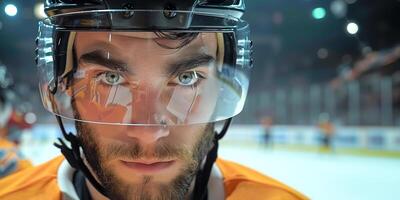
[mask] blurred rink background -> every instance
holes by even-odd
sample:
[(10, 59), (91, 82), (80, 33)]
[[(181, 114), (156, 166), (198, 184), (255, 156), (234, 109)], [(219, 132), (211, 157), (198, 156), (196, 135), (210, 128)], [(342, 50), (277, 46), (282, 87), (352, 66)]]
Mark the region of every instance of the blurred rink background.
[[(394, 200), (400, 197), (400, 110), (400, 1), (396, 0), (372, 1), (360, 0), (247, 0), (247, 12), (244, 17), (252, 26), (252, 38), (255, 44), (255, 66), (253, 70), (250, 91), (244, 111), (234, 119), (234, 123), (222, 143), (220, 153), (221, 157), (248, 165), (297, 189), (313, 199), (322, 200), (335, 200), (339, 199), (360, 200), (377, 199)], [(18, 110), (36, 121), (31, 129), (23, 130), (11, 129), (21, 133), (21, 152), (37, 165), (59, 154), (52, 144), (60, 133), (53, 116), (43, 109), (40, 101), (34, 61), (35, 40), (38, 20), (43, 17), (43, 4), (33, 0), (0, 0), (0, 60), (13, 76), (13, 89), (18, 103), (13, 103)], [(332, 138), (329, 146), (323, 145), (324, 138)]]

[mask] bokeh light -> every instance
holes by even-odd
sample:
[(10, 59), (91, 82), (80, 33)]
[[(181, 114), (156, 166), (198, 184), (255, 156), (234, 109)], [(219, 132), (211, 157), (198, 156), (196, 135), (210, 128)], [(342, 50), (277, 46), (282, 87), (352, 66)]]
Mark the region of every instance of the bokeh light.
[(346, 26), (346, 29), (349, 34), (353, 35), (357, 33), (359, 29), (358, 25), (357, 24), (353, 22), (349, 22)]
[(16, 6), (12, 4), (7, 4), (9, 5), (6, 5), (4, 10), (7, 15), (9, 16), (13, 16), (17, 15), (18, 11), (17, 7)]
[(41, 19), (46, 18), (46, 13), (44, 11), (44, 4), (42, 3), (37, 3), (36, 5), (35, 3), (34, 9), (34, 13), (36, 18)]
[(312, 12), (312, 14), (313, 18), (318, 19), (323, 19), (326, 15), (326, 10), (324, 8), (320, 7), (316, 8), (314, 8)]

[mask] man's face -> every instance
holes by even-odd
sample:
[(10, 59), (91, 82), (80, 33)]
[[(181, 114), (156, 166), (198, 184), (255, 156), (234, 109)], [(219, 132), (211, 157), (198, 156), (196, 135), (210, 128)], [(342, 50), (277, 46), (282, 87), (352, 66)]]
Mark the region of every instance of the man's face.
[[(92, 123), (76, 122), (79, 137), (82, 141), (84, 152), (89, 165), (112, 199), (183, 199), (187, 194), (203, 159), (212, 146), (213, 134), (213, 124), (204, 124), (181, 126), (143, 126), (111, 125)], [(141, 87), (141, 90), (126, 89), (130, 95), (135, 95), (135, 91), (146, 91), (147, 98), (135, 99), (130, 105), (136, 108), (142, 103), (142, 108), (138, 108), (129, 117), (133, 124), (137, 122), (157, 121), (156, 112), (162, 112), (164, 109), (151, 108), (151, 99), (171, 99), (170, 95), (158, 92), (161, 84), (177, 80), (173, 77), (167, 77), (163, 66), (178, 62), (182, 58), (199, 54), (216, 58), (217, 47), (215, 34), (206, 34), (200, 35), (187, 45), (181, 48), (165, 48), (176, 46), (179, 41), (156, 39), (155, 34), (121, 33), (114, 34), (81, 32), (77, 33), (74, 46), (78, 64), (78, 70), (84, 70), (88, 71), (94, 68), (98, 71), (103, 68), (102, 64), (104, 60), (101, 56), (123, 62), (130, 74), (128, 79), (141, 85), (128, 84), (123, 87)], [(87, 97), (77, 96), (74, 100), (75, 116), (80, 119), (90, 119), (94, 115), (101, 115), (101, 112), (113, 112), (107, 109), (95, 107), (87, 109), (92, 103), (87, 103)], [(105, 119), (126, 118), (126, 111), (123, 116), (118, 118), (118, 113), (101, 116)], [(96, 95), (90, 95), (101, 99), (103, 86), (97, 88)], [(202, 74), (213, 73), (207, 67), (199, 68)], [(175, 122), (180, 119), (174, 119), (165, 112), (162, 117)], [(105, 81), (112, 81), (113, 76), (105, 77)], [(72, 90), (78, 90), (83, 85), (79, 85)], [(100, 99), (95, 105), (103, 104)], [(196, 114), (196, 107), (190, 111)], [(111, 39), (113, 45), (107, 45)], [(94, 52), (96, 53), (89, 56), (84, 56)], [(86, 64), (91, 61), (90, 67)], [(184, 92), (189, 96), (190, 92)]]

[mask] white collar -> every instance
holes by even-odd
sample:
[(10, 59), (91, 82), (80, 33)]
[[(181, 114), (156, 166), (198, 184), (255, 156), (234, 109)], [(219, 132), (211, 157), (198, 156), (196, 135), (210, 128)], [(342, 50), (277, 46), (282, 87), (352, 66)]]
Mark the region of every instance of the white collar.
[(65, 200), (79, 200), (79, 198), (75, 190), (73, 183), (73, 177), (74, 173), (76, 170), (70, 166), (70, 165), (66, 159), (64, 159), (60, 166), (58, 170), (57, 182), (62, 195), (62, 199)]
[(208, 194), (209, 200), (224, 200), (225, 198), (225, 193), (224, 189), (223, 176), (220, 170), (216, 164), (214, 162), (210, 176), (210, 178), (208, 184)]

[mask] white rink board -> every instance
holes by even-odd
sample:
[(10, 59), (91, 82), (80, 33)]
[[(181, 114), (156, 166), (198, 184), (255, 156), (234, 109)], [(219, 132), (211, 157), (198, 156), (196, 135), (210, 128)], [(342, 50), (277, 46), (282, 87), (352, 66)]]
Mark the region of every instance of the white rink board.
[[(335, 135), (333, 139), (333, 144), (335, 147), (358, 148), (364, 148), (391, 151), (400, 151), (400, 128), (392, 127), (336, 127)], [(281, 144), (304, 145), (319, 145), (320, 139), (320, 134), (318, 129), (312, 126), (273, 126), (270, 131), (271, 131), (272, 139), (274, 143)], [(255, 142), (261, 142), (264, 129), (258, 125), (233, 125), (226, 136), (226, 140), (234, 141)]]

